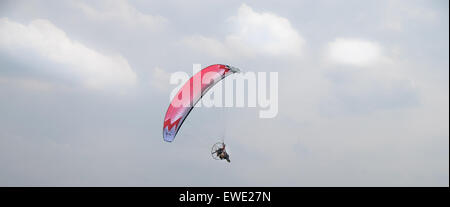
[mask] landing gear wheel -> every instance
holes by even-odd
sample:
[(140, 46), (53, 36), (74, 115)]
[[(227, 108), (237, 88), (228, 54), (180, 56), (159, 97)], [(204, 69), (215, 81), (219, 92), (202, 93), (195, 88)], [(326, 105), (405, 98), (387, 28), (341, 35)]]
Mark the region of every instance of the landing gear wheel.
[(212, 158), (216, 160), (220, 160), (220, 158), (217, 154), (217, 150), (223, 147), (223, 143), (222, 142), (219, 142), (215, 143), (212, 147), (211, 154)]

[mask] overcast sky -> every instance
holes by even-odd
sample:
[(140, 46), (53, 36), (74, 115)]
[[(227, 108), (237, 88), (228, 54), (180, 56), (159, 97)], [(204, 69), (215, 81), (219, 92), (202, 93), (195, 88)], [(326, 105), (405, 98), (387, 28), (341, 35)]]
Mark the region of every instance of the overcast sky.
[[(223, 0), (217, 1), (179, 0), (157, 1), (10, 1), (0, 0), (0, 186), (449, 186), (449, 2), (444, 0), (426, 1), (245, 1)], [(173, 143), (164, 142), (162, 136), (163, 119), (169, 103), (169, 94), (176, 86), (169, 83), (170, 74), (179, 71), (191, 73), (193, 64), (211, 65), (218, 63), (233, 65), (244, 71), (270, 71), (279, 73), (278, 115), (271, 119), (259, 119), (258, 108), (196, 108), (187, 119)], [(223, 135), (229, 149), (231, 163), (213, 160), (209, 154), (212, 145)]]

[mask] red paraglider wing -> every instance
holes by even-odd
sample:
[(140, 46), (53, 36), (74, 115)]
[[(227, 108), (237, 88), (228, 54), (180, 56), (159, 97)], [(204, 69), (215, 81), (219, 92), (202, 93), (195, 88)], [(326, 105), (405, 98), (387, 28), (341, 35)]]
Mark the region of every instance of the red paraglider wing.
[(190, 78), (183, 86), (178, 92), (171, 102), (167, 110), (164, 121), (163, 128), (163, 137), (165, 141), (169, 142), (173, 141), (181, 126), (184, 121), (188, 115), (195, 105), (209, 89), (222, 79), (233, 73), (239, 72), (239, 69), (227, 65), (217, 64), (206, 67)]

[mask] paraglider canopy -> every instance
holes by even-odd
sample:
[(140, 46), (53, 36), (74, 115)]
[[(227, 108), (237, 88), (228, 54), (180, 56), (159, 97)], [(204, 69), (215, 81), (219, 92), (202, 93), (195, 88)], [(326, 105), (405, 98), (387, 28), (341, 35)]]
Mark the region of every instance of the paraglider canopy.
[(172, 142), (177, 134), (182, 124), (195, 105), (203, 96), (206, 92), (218, 82), (231, 74), (239, 72), (239, 69), (228, 65), (218, 64), (214, 64), (203, 69), (190, 78), (180, 89), (171, 101), (166, 113), (163, 126), (163, 139), (168, 142)]

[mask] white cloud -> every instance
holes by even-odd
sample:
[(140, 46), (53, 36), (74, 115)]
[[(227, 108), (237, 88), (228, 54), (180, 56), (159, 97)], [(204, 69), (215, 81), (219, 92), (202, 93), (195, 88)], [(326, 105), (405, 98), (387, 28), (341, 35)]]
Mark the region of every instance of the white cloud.
[(221, 41), (213, 38), (205, 37), (200, 35), (191, 37), (185, 39), (186, 43), (196, 49), (200, 49), (206, 51), (214, 56), (223, 57), (233, 57), (237, 55), (252, 56), (258, 55), (277, 56), (300, 56), (304, 41), (297, 31), (293, 28), (288, 19), (267, 12), (257, 13), (253, 9), (245, 4), (241, 4), (237, 15), (229, 18), (228, 22), (232, 25), (234, 30)]
[(111, 1), (101, 1), (101, 9), (98, 9), (85, 3), (78, 1), (73, 2), (75, 6), (84, 12), (84, 14), (94, 20), (101, 21), (110, 21), (121, 22), (130, 25), (136, 26), (140, 25), (152, 27), (160, 27), (167, 23), (167, 19), (163, 17), (159, 16), (154, 16), (142, 13), (126, 1), (122, 0), (115, 0)]
[(225, 57), (229, 58), (233, 56), (233, 53), (229, 51), (233, 49), (228, 46), (220, 41), (213, 38), (210, 38), (199, 35), (195, 35), (195, 36), (188, 37), (184, 39), (184, 43), (188, 45), (190, 47), (198, 51), (202, 51), (205, 50), (209, 55), (217, 57)]
[(152, 79), (150, 83), (152, 86), (161, 91), (165, 91), (169, 89), (169, 84), (170, 74), (164, 70), (158, 67), (157, 67), (153, 69), (152, 74)]
[(390, 30), (397, 31), (402, 31), (407, 27), (411, 25), (415, 25), (420, 22), (430, 24), (434, 23), (438, 18), (438, 14), (430, 8), (426, 8), (428, 5), (422, 5), (418, 6), (417, 4), (413, 3), (406, 4), (402, 1), (394, 0), (392, 1), (388, 1), (387, 7), (385, 12), (385, 16), (383, 18), (382, 27)]
[[(0, 18), (0, 49), (10, 52), (19, 51), (25, 51), (51, 62), (62, 67), (57, 69), (53, 69), (52, 72), (66, 77), (67, 76), (80, 82), (85, 86), (89, 88), (102, 89), (112, 86), (129, 87), (134, 86), (136, 82), (136, 75), (129, 65), (126, 59), (119, 55), (108, 56), (101, 53), (86, 46), (79, 42), (72, 40), (60, 29), (47, 20), (34, 20), (27, 25), (24, 25), (10, 20), (6, 18)], [(25, 58), (26, 54), (21, 53), (17, 58)], [(39, 70), (43, 70), (43, 68), (35, 67)]]
[[(28, 19), (32, 16), (47, 16), (56, 25), (63, 25), (73, 40), (71, 31), (87, 42), (93, 42), (113, 51), (124, 51), (130, 63), (146, 83), (137, 85), (135, 97), (123, 100), (72, 90), (61, 90), (59, 82), (45, 82), (53, 77), (34, 77), (40, 70), (20, 70), (27, 62), (58, 76), (62, 70), (80, 77), (91, 76), (66, 63), (52, 59), (26, 41), (25, 46), (8, 48), (6, 44), (0, 44), (0, 146), (0, 184), (10, 186), (49, 185), (128, 186), (132, 185), (161, 186), (442, 186), (448, 186), (449, 95), (448, 79), (448, 47), (442, 45), (449, 40), (442, 35), (448, 31), (438, 18), (436, 23), (410, 18), (400, 11), (405, 7), (414, 6), (414, 1), (403, 1), (391, 11), (403, 19), (401, 27), (407, 31), (421, 31), (399, 41), (400, 36), (387, 29), (377, 27), (387, 16), (382, 2), (380, 7), (344, 2), (337, 5), (321, 4), (309, 5), (292, 3), (289, 7), (277, 6), (278, 15), (289, 14), (290, 21), (301, 20), (303, 28), (317, 35), (304, 52), (301, 45), (294, 50), (276, 49), (269, 51), (260, 46), (243, 37), (250, 36), (244, 25), (253, 31), (269, 26), (252, 22), (272, 9), (262, 2), (239, 12), (233, 4), (216, 5), (189, 3), (180, 4), (139, 2), (137, 9), (143, 12), (157, 8), (159, 14), (169, 17), (174, 26), (181, 28), (175, 33), (152, 36), (158, 41), (149, 41), (147, 27), (133, 22), (132, 15), (116, 15), (101, 1), (83, 1), (96, 13), (91, 16), (79, 9), (74, 10), (61, 1), (50, 7), (37, 1), (33, 6), (13, 7), (8, 10), (17, 19)], [(161, 136), (161, 123), (168, 104), (168, 95), (173, 86), (168, 81), (169, 71), (191, 61), (204, 62), (223, 62), (238, 66), (244, 70), (279, 71), (279, 115), (273, 119), (258, 119), (258, 108), (199, 108), (189, 115), (174, 144), (163, 143)], [(329, 46), (337, 38), (367, 42), (371, 37), (380, 50), (377, 57), (363, 63), (330, 59)], [(220, 137), (225, 137), (232, 161), (231, 165), (211, 159), (207, 154), (211, 146)], [(226, 27), (215, 18), (199, 21), (205, 10), (220, 7), (222, 13), (234, 29), (212, 37)], [(199, 35), (187, 37), (184, 42), (202, 52), (197, 55), (177, 45), (176, 38), (189, 36), (193, 28), (207, 28), (214, 24), (221, 28), (197, 30)], [(348, 27), (348, 21), (367, 24), (371, 27)], [(11, 39), (33, 33), (26, 31), (6, 36)], [(334, 34), (359, 34), (358, 39), (350, 39)], [(4, 76), (14, 70), (20, 71), (23, 76), (15, 77)], [(181, 174), (176, 171), (180, 165), (189, 165), (186, 172)], [(292, 62), (292, 54), (301, 54), (301, 61)], [(1, 41), (5, 40), (5, 27), (0, 27)], [(19, 54), (19, 61), (10, 61), (11, 54)], [(438, 17), (447, 14), (444, 10), (436, 10)], [(314, 16), (317, 10), (323, 11), (324, 15)], [(343, 11), (350, 15), (334, 15)], [(411, 52), (412, 46), (421, 50)], [(28, 22), (19, 22), (29, 28)], [(226, 175), (226, 180), (216, 179)], [(15, 53), (3, 52), (15, 49)]]
[(359, 66), (363, 66), (374, 62), (381, 57), (381, 47), (377, 43), (369, 41), (357, 39), (338, 38), (334, 41), (328, 44), (328, 52), (329, 58), (333, 61), (337, 63), (347, 64)]
[(27, 91), (31, 91), (40, 92), (38, 93), (49, 91), (55, 88), (54, 87), (54, 86), (50, 83), (34, 79), (26, 78), (12, 78), (0, 77), (0, 85), (6, 85), (13, 86), (17, 88), (21, 88), (27, 90)]

